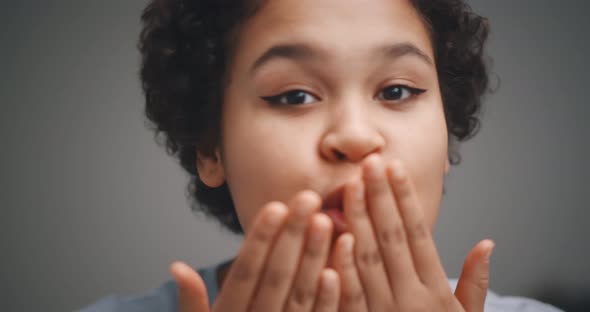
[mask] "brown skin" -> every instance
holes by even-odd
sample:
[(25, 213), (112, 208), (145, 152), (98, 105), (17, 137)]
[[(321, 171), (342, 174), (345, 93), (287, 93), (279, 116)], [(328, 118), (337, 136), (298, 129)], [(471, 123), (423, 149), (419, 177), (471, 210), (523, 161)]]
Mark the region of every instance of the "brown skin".
[[(444, 176), (449, 171), (447, 131), (431, 43), (426, 28), (409, 1), (375, 0), (285, 0), (270, 1), (240, 28), (223, 104), (222, 137), (216, 158), (198, 158), (200, 179), (212, 188), (227, 182), (238, 216), (246, 234), (243, 245), (227, 276), (222, 276), (223, 287), (213, 310), (245, 311), (251, 304), (254, 310), (351, 311), (416, 308), (423, 310), (482, 311), (487, 287), (487, 261), (492, 244), (487, 240), (476, 246), (468, 258), (456, 295), (452, 294), (431, 236), (441, 202)], [(332, 191), (345, 187), (344, 211), (352, 234), (341, 235), (334, 248), (330, 248), (331, 220), (319, 212), (323, 200)], [(175, 263), (171, 270), (181, 287), (181, 307), (206, 307), (206, 291), (197, 274), (183, 264)], [(294, 90), (303, 90), (300, 105), (271, 105), (262, 98)], [(282, 45), (299, 46), (263, 62), (253, 69), (259, 58), (273, 47)], [(384, 48), (398, 44), (412, 45), (418, 53), (387, 54)], [(397, 98), (388, 93), (396, 84), (427, 91), (414, 95), (403, 86)], [(365, 192), (360, 200), (353, 196), (360, 186)], [(273, 216), (280, 221), (273, 227), (266, 221)], [(353, 240), (357, 242), (351, 252), (345, 246)], [(330, 250), (333, 270), (326, 268)], [(404, 173), (396, 179), (394, 172)], [(307, 213), (298, 214), (302, 206)]]
[[(308, 189), (316, 191), (323, 197), (352, 178), (360, 175), (360, 162), (371, 153), (376, 153), (389, 160), (399, 158), (406, 164), (416, 185), (418, 194), (426, 210), (430, 227), (434, 226), (441, 200), (444, 174), (448, 166), (448, 140), (442, 102), (435, 68), (416, 56), (408, 55), (395, 59), (386, 56), (380, 51), (381, 47), (406, 42), (413, 44), (433, 60), (433, 53), (427, 31), (413, 8), (406, 1), (340, 1), (293, 0), (289, 1), (271, 1), (243, 26), (230, 72), (230, 83), (225, 92), (222, 121), (221, 164), (241, 223), (246, 233), (259, 208), (270, 200), (288, 201), (297, 191)], [(270, 60), (252, 73), (252, 65), (269, 48), (282, 44), (306, 44), (315, 51), (308, 59), (277, 58)], [(278, 94), (295, 89), (309, 91), (308, 103), (297, 107), (271, 107), (259, 97)], [(378, 98), (384, 88), (398, 83), (428, 91), (406, 101), (385, 101)], [(341, 161), (334, 156), (335, 150), (347, 156), (347, 161)]]

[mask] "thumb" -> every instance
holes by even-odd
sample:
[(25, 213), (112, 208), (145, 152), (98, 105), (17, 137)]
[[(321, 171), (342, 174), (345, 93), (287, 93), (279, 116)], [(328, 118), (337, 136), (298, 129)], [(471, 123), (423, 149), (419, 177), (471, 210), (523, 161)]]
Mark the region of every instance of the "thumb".
[(463, 269), (455, 291), (455, 295), (465, 310), (469, 312), (480, 312), (484, 310), (484, 305), (489, 283), (489, 262), (490, 256), (495, 245), (493, 241), (489, 240), (483, 240), (474, 247), (468, 255), (464, 263)]
[(183, 262), (176, 261), (170, 265), (170, 272), (174, 277), (178, 286), (178, 296), (177, 300), (178, 304), (178, 311), (183, 312), (208, 312), (209, 310), (208, 293), (204, 282), (197, 272), (196, 272), (189, 266)]

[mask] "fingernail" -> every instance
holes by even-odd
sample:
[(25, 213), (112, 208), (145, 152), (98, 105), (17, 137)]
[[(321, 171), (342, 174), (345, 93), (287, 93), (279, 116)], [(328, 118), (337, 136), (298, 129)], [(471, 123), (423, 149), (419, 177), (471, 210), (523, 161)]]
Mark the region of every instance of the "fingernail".
[[(310, 239), (315, 243), (319, 243), (323, 241), (325, 237), (324, 231), (316, 225), (315, 225), (311, 227)], [(324, 215), (319, 214), (314, 217), (317, 219), (313, 220), (317, 223), (320, 222), (317, 218), (324, 218), (324, 217), (328, 218)], [(323, 222), (332, 222), (329, 220), (323, 220), (325, 221), (320, 221)]]
[(396, 160), (392, 162), (392, 166), (393, 172), (394, 177), (398, 179), (402, 178), (405, 174), (403, 167), (400, 161)]
[(319, 246), (321, 246), (321, 244), (324, 240), (323, 233), (317, 229), (315, 229), (311, 231), (309, 242), (310, 246), (313, 246), (310, 248), (316, 248)]
[(286, 213), (286, 209), (285, 208), (282, 204), (278, 204), (274, 207), (274, 211), (269, 212), (266, 217), (267, 219), (267, 224), (270, 226), (278, 226), (281, 222), (283, 218), (283, 217)]
[(364, 185), (362, 181), (358, 181), (355, 186), (356, 188), (355, 195), (355, 199), (359, 201), (362, 201), (364, 198)]
[(353, 249), (353, 243), (354, 245), (353, 237), (350, 235), (347, 234), (342, 237), (342, 243), (343, 251), (347, 254), (351, 254)]
[(338, 276), (336, 272), (334, 270), (330, 269), (325, 269), (323, 273), (322, 283), (322, 287), (325, 287), (325, 289), (332, 290), (336, 289), (338, 281)]
[(493, 251), (495, 247), (495, 243), (491, 240), (489, 241), (491, 246), (490, 247), (489, 246), (486, 254), (486, 258), (489, 260)]
[[(306, 196), (302, 198), (300, 198), (295, 202), (296, 207), (294, 207), (296, 215), (303, 218), (304, 218), (308, 216), (314, 209), (314, 204), (310, 199), (307, 193)], [(314, 196), (316, 195), (312, 195), (310, 196)]]
[(300, 217), (307, 217), (311, 209), (310, 208), (306, 203), (299, 203), (299, 205), (295, 208), (296, 214)]
[(379, 178), (382, 173), (382, 171), (383, 169), (379, 160), (375, 160), (370, 166), (369, 169), (369, 173), (370, 177), (374, 179)]

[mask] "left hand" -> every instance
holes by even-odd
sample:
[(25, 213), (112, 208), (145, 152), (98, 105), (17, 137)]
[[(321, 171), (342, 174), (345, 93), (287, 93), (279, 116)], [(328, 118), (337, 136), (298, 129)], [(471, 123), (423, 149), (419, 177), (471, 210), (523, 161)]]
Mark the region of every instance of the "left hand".
[(363, 179), (346, 186), (344, 198), (344, 211), (351, 233), (342, 234), (337, 242), (332, 255), (333, 265), (341, 277), (341, 298), (339, 311), (463, 311), (476, 312), (483, 311), (489, 278), (489, 257), (494, 246), (491, 240), (483, 240), (474, 247), (466, 258), (461, 276), (454, 294), (451, 288), (437, 252), (433, 238), (411, 180), (399, 160), (386, 165), (379, 156), (370, 156), (363, 165)]

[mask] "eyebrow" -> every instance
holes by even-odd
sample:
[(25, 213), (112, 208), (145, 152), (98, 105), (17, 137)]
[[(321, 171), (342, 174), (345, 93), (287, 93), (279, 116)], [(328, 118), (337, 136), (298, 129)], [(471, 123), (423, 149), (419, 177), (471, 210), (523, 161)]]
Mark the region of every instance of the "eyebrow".
[(386, 46), (379, 49), (384, 56), (388, 58), (395, 59), (408, 55), (417, 57), (428, 64), (430, 66), (434, 67), (434, 61), (423, 51), (415, 45), (411, 43), (407, 42), (404, 42)]
[[(304, 61), (313, 59), (328, 58), (324, 52), (316, 50), (309, 46), (304, 44), (279, 44), (267, 49), (253, 64), (250, 71), (252, 73), (256, 71), (265, 64), (275, 59), (290, 59), (296, 61)], [(387, 45), (377, 48), (375, 54), (388, 59), (397, 59), (404, 56), (413, 56), (419, 58), (430, 66), (434, 66), (433, 60), (423, 51), (415, 45), (409, 42), (402, 42), (391, 45)]]

